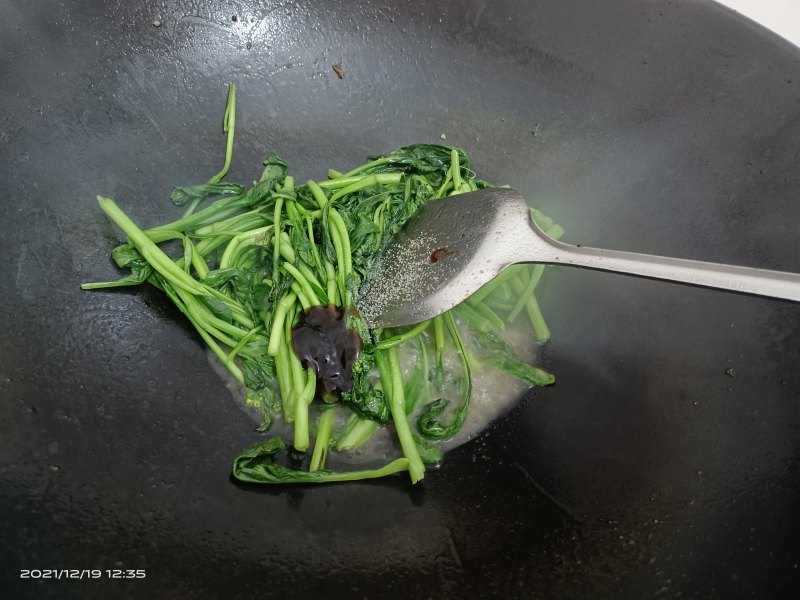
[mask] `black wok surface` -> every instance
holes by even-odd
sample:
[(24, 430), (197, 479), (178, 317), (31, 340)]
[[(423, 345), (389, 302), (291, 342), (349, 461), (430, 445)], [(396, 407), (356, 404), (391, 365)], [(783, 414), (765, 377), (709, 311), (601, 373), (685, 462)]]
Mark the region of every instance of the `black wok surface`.
[[(220, 126), (228, 81), (240, 88), (232, 181), (254, 178), (266, 153), (277, 150), (299, 178), (322, 177), (329, 166), (345, 169), (399, 145), (440, 139), (467, 149), (481, 177), (512, 184), (565, 227), (569, 242), (800, 272), (800, 50), (710, 1), (361, 2), (47, 1), (0, 0), (0, 279), (3, 285), (0, 332), (0, 571), (6, 598), (408, 597), (616, 598), (788, 598), (800, 595), (800, 307), (794, 304), (566, 268), (549, 270), (540, 301), (553, 333), (545, 358), (559, 383), (531, 394), (483, 436), (454, 452), (416, 488), (400, 477), (382, 482), (312, 488), (245, 488), (229, 481), (230, 460), (257, 435), (206, 362), (201, 340), (154, 289), (82, 293), (78, 283), (115, 276), (108, 252), (120, 240), (93, 200), (96, 193), (113, 196), (138, 223), (150, 227), (176, 214), (167, 197), (171, 184), (201, 182), (220, 168), (224, 144)], [(102, 569), (101, 580), (20, 580), (20, 569)], [(146, 569), (145, 580), (111, 581), (105, 569)], [(336, 62), (346, 71), (341, 81), (330, 67)]]

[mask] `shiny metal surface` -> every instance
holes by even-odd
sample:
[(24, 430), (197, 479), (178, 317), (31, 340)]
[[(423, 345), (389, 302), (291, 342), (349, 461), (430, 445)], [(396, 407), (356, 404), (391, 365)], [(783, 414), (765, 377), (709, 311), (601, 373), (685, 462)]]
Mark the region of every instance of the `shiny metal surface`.
[(515, 190), (496, 188), (461, 194), (429, 203), (420, 210), (388, 246), (357, 301), (359, 310), (372, 327), (396, 327), (420, 322), (434, 317), (456, 306), (510, 265), (529, 262), (567, 265), (641, 276), (775, 298), (800, 301), (800, 274), (570, 245), (549, 238), (530, 216), (525, 198)]

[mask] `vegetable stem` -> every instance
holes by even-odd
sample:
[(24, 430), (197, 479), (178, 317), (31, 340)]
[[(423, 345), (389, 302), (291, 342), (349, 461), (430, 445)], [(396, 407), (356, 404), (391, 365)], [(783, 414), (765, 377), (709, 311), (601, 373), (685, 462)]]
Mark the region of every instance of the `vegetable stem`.
[(116, 204), (112, 199), (100, 196), (96, 196), (101, 208), (123, 231), (131, 242), (139, 251), (148, 263), (173, 285), (190, 293), (198, 295), (208, 295), (208, 293), (199, 282), (183, 271), (145, 235)]
[(414, 326), (405, 332), (378, 342), (376, 346), (376, 350), (384, 350), (396, 346), (416, 337), (424, 331), (430, 324), (432, 320), (426, 320)]
[(227, 133), (225, 160), (221, 170), (209, 180), (209, 183), (216, 183), (223, 179), (227, 174), (231, 163), (235, 129), (236, 105), (236, 88), (235, 84), (231, 83), (228, 88), (228, 93), (225, 112), (223, 119), (223, 131)]
[(375, 432), (378, 428), (378, 423), (370, 419), (362, 418), (355, 414), (351, 415), (350, 419), (345, 427), (345, 431), (341, 436), (336, 445), (336, 450), (342, 452), (354, 449), (366, 442)]
[(273, 223), (275, 234), (274, 238), (273, 261), (273, 283), (277, 285), (278, 279), (278, 266), (280, 258), (280, 254), (282, 237), (280, 234), (282, 233), (281, 226), (281, 217), (283, 202), (283, 198), (278, 198), (275, 202), (273, 217)]
[(319, 299), (313, 290), (308, 280), (298, 269), (288, 262), (284, 262), (283, 267), (287, 272), (293, 276), (303, 291), (311, 306), (316, 306), (321, 304)]
[(274, 314), (268, 345), (268, 354), (272, 356), (277, 355), (282, 336), (284, 321), (288, 312), (298, 298), (294, 293), (288, 292), (279, 302)]
[[(223, 132), (227, 133), (225, 159), (222, 169), (207, 182), (210, 184), (215, 184), (222, 180), (228, 172), (231, 163), (235, 129), (235, 111), (236, 89), (235, 84), (231, 83), (228, 88), (228, 92), (225, 110), (223, 120)], [(196, 198), (190, 204), (182, 218), (186, 218), (192, 215), (201, 202), (202, 198)]]
[(309, 468), (309, 471), (317, 471), (325, 467), (330, 439), (334, 414), (334, 409), (324, 410), (319, 418), (317, 434)]
[(391, 376), (392, 388), (390, 396), (390, 408), (393, 420), (403, 452), (409, 463), (408, 468), (412, 483), (416, 483), (424, 477), (425, 468), (412, 435), (405, 411), (405, 402), (402, 378), (396, 348), (386, 349), (388, 365)]
[(540, 263), (532, 266), (528, 283), (522, 293), (520, 293), (516, 302), (509, 314), (507, 320), (510, 323), (515, 321), (518, 315), (525, 306), (529, 298), (533, 293), (544, 271), (545, 265)]
[(461, 190), (462, 180), (460, 170), (459, 157), (457, 149), (451, 149), (451, 165), (450, 169), (452, 174), (453, 186), (455, 190)]
[(306, 378), (305, 385), (299, 390), (295, 400), (294, 411), (294, 446), (296, 450), (301, 451), (307, 450), (309, 443), (309, 403), (313, 400), (316, 383), (316, 374), (313, 368), (308, 368), (306, 371)]
[[(550, 339), (550, 331), (544, 320), (542, 313), (534, 292), (526, 297), (525, 308), (527, 313), (537, 341), (544, 343)], [(521, 294), (524, 293), (524, 285), (519, 279), (512, 279), (512, 284), (517, 292)]]

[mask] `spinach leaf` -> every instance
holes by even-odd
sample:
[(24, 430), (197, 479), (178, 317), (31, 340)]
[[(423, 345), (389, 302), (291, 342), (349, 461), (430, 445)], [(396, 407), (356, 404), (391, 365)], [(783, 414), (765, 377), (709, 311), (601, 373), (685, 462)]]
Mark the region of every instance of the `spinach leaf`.
[(446, 424), (436, 419), (444, 412), (449, 402), (443, 399), (438, 399), (428, 404), (422, 409), (417, 422), (420, 433), (426, 438), (439, 440), (454, 436), (461, 428), (467, 417), (472, 394), (472, 374), (471, 367), (466, 349), (452, 314), (448, 311), (443, 315), (449, 333), (457, 348), (463, 366), (466, 383), (464, 397), (460, 406), (454, 411), (450, 423)]
[(262, 355), (254, 358), (250, 358), (244, 361), (243, 366), (244, 383), (246, 387), (252, 390), (262, 390), (270, 386), (274, 381), (276, 376), (275, 363), (272, 357), (266, 355)]
[(240, 453), (235, 459), (232, 466), (232, 473), (235, 478), (244, 482), (274, 484), (297, 483), (322, 483), (352, 481), (384, 477), (388, 475), (408, 470), (408, 460), (404, 458), (397, 459), (380, 468), (346, 472), (336, 472), (325, 469), (313, 471), (304, 471), (290, 468), (275, 462), (276, 456), (286, 445), (280, 437), (274, 437), (256, 443)]
[(497, 357), (488, 360), (489, 364), (515, 377), (538, 387), (543, 387), (555, 384), (555, 376), (543, 370), (522, 361), (507, 357)]
[(374, 353), (362, 350), (361, 354), (356, 360), (353, 367), (353, 391), (341, 393), (341, 402), (349, 407), (360, 416), (382, 423), (389, 421), (390, 417), (390, 411), (383, 391), (374, 388), (368, 380), (368, 374), (374, 363)]
[(488, 331), (474, 337), (481, 349), (488, 353), (487, 363), (515, 377), (538, 387), (548, 386), (555, 383), (555, 376), (539, 368), (520, 360), (508, 344), (494, 332)]
[(218, 318), (228, 323), (233, 323), (233, 313), (230, 307), (226, 303), (219, 299), (211, 296), (199, 296), (199, 300)]
[(264, 167), (259, 183), (263, 183), (269, 181), (282, 182), (288, 173), (288, 166), (277, 154), (272, 153), (263, 161)]
[(225, 183), (208, 183), (196, 185), (182, 186), (175, 186), (170, 194), (170, 198), (175, 206), (182, 206), (194, 200), (205, 200), (211, 198), (228, 195), (233, 195), (238, 196), (244, 192), (245, 188), (239, 184)]

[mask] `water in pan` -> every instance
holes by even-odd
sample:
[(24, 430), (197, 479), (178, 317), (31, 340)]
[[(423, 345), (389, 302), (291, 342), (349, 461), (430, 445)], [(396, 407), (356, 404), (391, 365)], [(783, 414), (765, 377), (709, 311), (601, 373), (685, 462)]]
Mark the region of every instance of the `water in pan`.
[[(494, 368), (487, 367), (481, 370), (473, 369), (473, 392), (468, 417), (458, 434), (437, 444), (444, 453), (475, 438), (495, 420), (510, 411), (531, 386)], [(378, 466), (402, 455), (393, 427), (387, 424), (380, 427), (368, 441), (356, 449), (345, 452), (330, 452), (326, 466), (333, 469), (362, 468), (370, 466)], [(212, 367), (224, 380), (233, 400), (251, 419), (256, 426), (262, 423), (262, 409), (246, 405), (244, 389), (209, 350), (207, 356)], [(539, 349), (526, 327), (511, 327), (503, 333), (503, 337), (523, 359), (535, 363)], [(449, 374), (450, 384), (443, 393), (427, 399), (421, 399), (410, 419), (413, 424), (421, 407), (440, 396), (447, 398), (456, 407), (460, 401), (457, 390), (452, 387), (452, 379), (462, 370), (456, 356), (445, 355), (445, 371)], [(407, 342), (399, 348), (402, 369), (405, 377), (409, 374), (416, 357), (416, 345)], [(268, 435), (280, 435), (287, 443), (291, 443), (293, 433), (292, 426), (277, 416)], [(349, 409), (341, 407), (337, 410), (334, 422), (334, 431), (342, 427), (350, 413)], [(310, 422), (315, 423), (318, 415), (317, 410), (311, 410)], [(468, 337), (464, 342), (468, 350), (473, 345)]]

